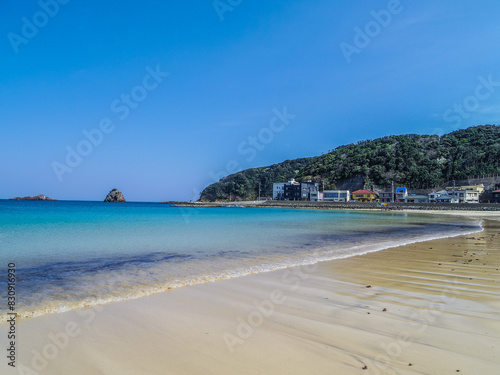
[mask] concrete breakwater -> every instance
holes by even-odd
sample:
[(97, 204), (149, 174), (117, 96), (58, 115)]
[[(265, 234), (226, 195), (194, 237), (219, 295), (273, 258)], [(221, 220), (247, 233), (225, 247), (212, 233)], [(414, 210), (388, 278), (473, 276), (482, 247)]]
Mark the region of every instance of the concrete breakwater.
[(184, 202), (186, 203), (179, 202), (174, 206), (183, 207), (229, 207), (237, 205), (248, 207), (267, 207), (284, 208), (307, 209), (326, 209), (349, 210), (369, 210), (386, 211), (417, 210), (435, 210), (472, 211), (500, 211), (500, 204), (447, 204), (425, 203), (388, 203), (386, 206), (379, 203), (370, 203), (350, 202), (346, 203), (328, 202), (292, 201), (264, 201), (262, 202)]
[(350, 202), (346, 203), (326, 202), (288, 201), (267, 201), (258, 206), (263, 207), (302, 208), (317, 209), (342, 209), (351, 210), (355, 209), (364, 210), (382, 210), (386, 211), (395, 210), (443, 210), (466, 211), (500, 211), (500, 204), (453, 204), (419, 203), (389, 203), (386, 205), (382, 205), (379, 203), (370, 203)]

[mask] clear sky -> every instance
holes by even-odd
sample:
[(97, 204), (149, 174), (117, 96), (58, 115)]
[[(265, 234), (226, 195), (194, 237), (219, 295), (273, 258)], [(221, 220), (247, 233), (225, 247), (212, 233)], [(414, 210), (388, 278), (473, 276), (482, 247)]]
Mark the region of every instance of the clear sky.
[(187, 200), (216, 179), (235, 170), (274, 164), (287, 159), (319, 155), (341, 145), (391, 134), (422, 133), (441, 134), (473, 125), (500, 123), (500, 2), (493, 0), (390, 1), (314, 0), (129, 1), (59, 0), (26, 1), (6, 0), (0, 3), (0, 199), (43, 193), (56, 199), (103, 200), (110, 189), (118, 187), (129, 201)]

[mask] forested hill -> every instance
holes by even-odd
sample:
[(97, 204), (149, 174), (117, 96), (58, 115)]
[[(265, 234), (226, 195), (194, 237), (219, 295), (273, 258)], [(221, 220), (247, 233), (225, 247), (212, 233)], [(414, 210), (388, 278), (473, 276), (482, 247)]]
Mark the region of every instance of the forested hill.
[(228, 176), (204, 189), (200, 197), (201, 201), (232, 200), (251, 200), (258, 196), (259, 182), (261, 186), (261, 196), (272, 196), (272, 183), (283, 182), (294, 178), (299, 181), (308, 180), (319, 182), (324, 181), (325, 189), (336, 188), (349, 180), (360, 180), (365, 185), (390, 185), (392, 180), (398, 185), (424, 189), (429, 189), (440, 186), (445, 182), (454, 179), (466, 179), (470, 176), (478, 176), (500, 174), (500, 126), (490, 125), (483, 125), (460, 130), (441, 136), (412, 134), (408, 135), (390, 136), (343, 146), (317, 157), (290, 160), (267, 167), (248, 169)]

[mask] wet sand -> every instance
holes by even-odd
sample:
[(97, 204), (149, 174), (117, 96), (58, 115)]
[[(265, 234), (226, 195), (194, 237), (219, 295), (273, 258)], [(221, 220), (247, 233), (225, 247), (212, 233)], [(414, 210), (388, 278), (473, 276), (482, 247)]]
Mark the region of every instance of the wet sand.
[[(225, 374), (450, 374), (499, 374), (500, 363), (500, 221), (486, 220), (483, 224), (486, 230), (471, 235), (417, 243), (350, 258), (183, 288), (135, 300), (19, 321), (17, 325), (18, 332), (16, 369), (7, 368), (5, 357), (0, 364), (2, 374)], [(2, 347), (6, 341), (6, 325), (0, 325)]]

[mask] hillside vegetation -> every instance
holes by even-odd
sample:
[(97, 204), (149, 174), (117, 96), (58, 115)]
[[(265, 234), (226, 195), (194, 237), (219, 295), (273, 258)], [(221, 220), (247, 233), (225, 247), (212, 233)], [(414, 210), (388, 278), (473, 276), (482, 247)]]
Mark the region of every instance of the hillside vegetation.
[(244, 170), (230, 175), (211, 185), (204, 189), (200, 196), (200, 200), (205, 201), (228, 200), (255, 200), (258, 195), (260, 182), (261, 188), (261, 196), (272, 196), (272, 185), (274, 182), (287, 181), (297, 176), (299, 172), (313, 160), (313, 158), (300, 158), (302, 159), (288, 160), (268, 167), (254, 168)]
[(466, 179), (470, 176), (478, 176), (500, 174), (500, 126), (484, 125), (460, 130), (441, 136), (412, 134), (408, 135), (390, 136), (343, 146), (317, 157), (290, 160), (267, 167), (248, 169), (228, 176), (204, 189), (200, 197), (202, 201), (231, 200), (251, 200), (258, 196), (259, 182), (261, 186), (261, 196), (272, 196), (272, 183), (287, 181), (294, 177), (297, 181), (310, 180), (324, 183), (325, 189), (336, 188), (347, 180), (359, 178), (367, 187), (374, 185), (389, 185), (393, 180), (396, 184), (419, 189), (429, 189), (440, 186), (445, 182), (454, 179)]

